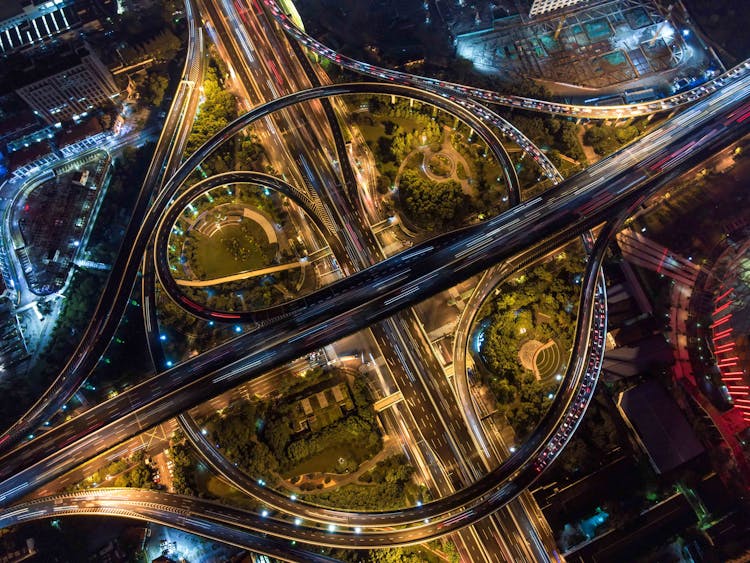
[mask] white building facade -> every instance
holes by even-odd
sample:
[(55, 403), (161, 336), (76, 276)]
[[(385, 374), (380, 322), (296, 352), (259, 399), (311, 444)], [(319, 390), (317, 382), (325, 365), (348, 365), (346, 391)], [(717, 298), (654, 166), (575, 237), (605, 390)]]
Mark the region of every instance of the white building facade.
[(16, 89), (17, 94), (40, 116), (49, 123), (60, 122), (107, 104), (118, 91), (117, 87), (110, 72), (98, 58), (92, 54), (85, 54), (78, 63), (62, 71)]

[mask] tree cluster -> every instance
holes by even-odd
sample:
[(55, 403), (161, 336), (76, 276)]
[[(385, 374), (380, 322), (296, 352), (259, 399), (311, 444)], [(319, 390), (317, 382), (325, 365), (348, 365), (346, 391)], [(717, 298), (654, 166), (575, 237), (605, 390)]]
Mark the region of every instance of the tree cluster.
[(627, 444), (627, 438), (622, 436), (609, 409), (609, 401), (603, 395), (604, 391), (597, 389), (578, 430), (560, 455), (551, 469), (552, 475), (563, 482), (577, 480), (597, 469), (608, 461), (607, 454), (613, 450), (620, 444)]
[(455, 545), (449, 540), (441, 539), (416, 546), (375, 549), (370, 551), (338, 550), (333, 552), (334, 557), (343, 561), (354, 563), (453, 563), (459, 563), (460, 557)]
[(612, 153), (641, 134), (642, 129), (636, 125), (617, 126), (601, 125), (592, 125), (586, 131), (583, 138), (585, 143), (593, 148), (596, 153), (603, 156)]
[(564, 355), (572, 344), (578, 288), (575, 281), (583, 267), (580, 253), (560, 254), (557, 259), (536, 267), (502, 287), (500, 292), (482, 312), (486, 325), (481, 346), (481, 357), (489, 372), (484, 374), (484, 383), (490, 387), (498, 403), (498, 408), (505, 413), (518, 436), (524, 436), (532, 429), (549, 403), (548, 395), (556, 386), (556, 382), (539, 382), (519, 364), (518, 352), (524, 341), (534, 339), (543, 342), (554, 339)]
[(382, 439), (378, 430), (374, 412), (364, 384), (356, 379), (350, 388), (355, 408), (343, 417), (315, 432), (297, 434), (292, 424), (296, 419), (296, 401), (304, 396), (314, 388), (323, 388), (329, 381), (332, 385), (338, 377), (336, 370), (324, 371), (319, 368), (310, 371), (305, 378), (295, 379), (294, 383), (280, 389), (280, 393), (274, 399), (259, 399), (234, 405), (222, 415), (212, 417), (205, 423), (231, 460), (253, 477), (260, 476), (271, 482), (271, 474), (277, 471), (286, 471), (327, 449), (356, 443), (360, 458), (353, 461), (358, 464), (375, 454), (382, 448)]
[(513, 124), (517, 127), (538, 146), (548, 149), (554, 149), (578, 161), (585, 161), (585, 155), (578, 139), (578, 132), (579, 126), (574, 122), (560, 117), (531, 115), (524, 113), (515, 112), (509, 117)]
[(263, 146), (255, 135), (251, 135), (243, 139), (239, 144), (237, 154), (237, 161), (238, 169), (245, 170), (249, 170), (262, 171), (266, 169), (267, 165), (267, 155)]
[[(208, 66), (203, 85), (203, 94), (204, 100), (187, 141), (186, 156), (191, 154), (237, 116), (237, 104), (236, 99), (232, 93), (226, 89), (221, 76), (215, 63)], [(234, 159), (234, 137), (232, 141), (227, 142), (206, 161), (201, 166), (208, 175), (225, 172), (233, 169)]]
[(156, 488), (153, 480), (154, 472), (152, 468), (146, 461), (146, 456), (142, 449), (128, 458), (116, 460), (105, 467), (95, 472), (84, 481), (73, 487), (77, 490), (99, 485), (115, 487), (128, 487), (149, 489)]
[(453, 180), (441, 182), (435, 182), (424, 177), (416, 170), (407, 169), (402, 172), (399, 183), (400, 203), (407, 217), (420, 227), (430, 231), (442, 230), (451, 225), (458, 224), (463, 220), (468, 209), (468, 198), (463, 192), (460, 184)]
[(11, 425), (16, 419), (47, 386), (78, 344), (81, 331), (86, 327), (99, 297), (105, 278), (101, 273), (76, 268), (73, 279), (52, 332), (32, 369), (28, 370), (25, 378), (9, 377), (0, 378), (0, 420), (6, 427)]
[(421, 500), (420, 489), (411, 481), (415, 470), (404, 454), (396, 454), (378, 462), (374, 468), (359, 477), (359, 481), (368, 485), (347, 485), (332, 490), (314, 494), (307, 497), (311, 502), (341, 508), (355, 510), (392, 510), (401, 508), (414, 501), (417, 496)]
[(257, 431), (262, 425), (268, 414), (268, 403), (256, 399), (234, 405), (231, 414), (227, 416), (219, 416), (211, 419), (212, 432), (219, 442), (227, 458), (237, 463), (244, 472), (255, 478), (261, 478), (269, 482), (275, 482), (275, 473), (278, 469), (278, 462), (268, 447), (257, 439)]
[(195, 495), (197, 488), (195, 482), (195, 474), (189, 446), (185, 442), (183, 437), (173, 438), (173, 444), (170, 450), (170, 457), (173, 462), (172, 472), (172, 483), (175, 493), (186, 495)]
[(139, 101), (144, 105), (158, 107), (162, 104), (169, 82), (168, 77), (159, 72), (155, 71), (149, 71), (143, 79), (138, 85)]
[(168, 61), (174, 58), (181, 47), (181, 41), (170, 29), (165, 28), (149, 39), (136, 45), (127, 47), (121, 51), (121, 56), (130, 64), (152, 58), (160, 62)]

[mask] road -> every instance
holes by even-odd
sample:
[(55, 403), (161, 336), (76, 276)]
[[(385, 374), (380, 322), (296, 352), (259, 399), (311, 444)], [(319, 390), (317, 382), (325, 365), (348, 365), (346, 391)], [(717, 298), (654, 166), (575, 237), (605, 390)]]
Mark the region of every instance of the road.
[(493, 91), (406, 73), (373, 65), (350, 58), (327, 47), (298, 28), (279, 6), (277, 0), (262, 0), (285, 31), (296, 40), (318, 55), (325, 58), (346, 69), (380, 79), (427, 89), (447, 91), (460, 96), (469, 96), (481, 101), (494, 103), (505, 106), (587, 119), (621, 119), (673, 110), (707, 96), (723, 87), (729, 79), (744, 68), (748, 68), (748, 63), (744, 62), (739, 65), (693, 89), (662, 99), (626, 105), (597, 106), (566, 104), (519, 96), (505, 95)]
[[(717, 150), (727, 146), (748, 132), (748, 78), (744, 77), (669, 121), (656, 131), (538, 197), (487, 222), (424, 243), (330, 286), (326, 291), (336, 288), (335, 302), (319, 296), (307, 308), (273, 326), (244, 335), (161, 374), (4, 456), (0, 461), (0, 502), (6, 504), (101, 450), (202, 401), (204, 397), (231, 388), (239, 382), (370, 324), (484, 269), (487, 265), (507, 258), (541, 240), (543, 253), (545, 240), (555, 233), (577, 235), (629, 205), (633, 198), (647, 195)], [(154, 203), (142, 226), (146, 235), (135, 240), (147, 238), (170, 199), (170, 189), (179, 184), (201, 158), (200, 151), (187, 160)], [(251, 112), (253, 118), (265, 115), (270, 109), (316, 94), (319, 90), (283, 98)], [(208, 151), (233, 129), (244, 127), (246, 119), (240, 119), (203, 148)], [(468, 498), (476, 497), (478, 484), (465, 489)], [(141, 256), (145, 245), (134, 243), (133, 252)], [(419, 509), (440, 506), (441, 499)], [(550, 414), (557, 412), (555, 400)]]
[[(454, 506), (464, 506), (464, 510), (444, 520), (436, 521), (426, 518), (421, 526), (404, 529), (379, 529), (363, 535), (360, 528), (340, 530), (332, 523), (321, 526), (305, 526), (301, 520), (288, 521), (277, 517), (266, 509), (250, 512), (202, 500), (140, 490), (103, 489), (37, 500), (28, 505), (17, 505), (0, 513), (0, 525), (10, 525), (14, 518), (28, 519), (45, 518), (50, 514), (49, 503), (57, 501), (59, 511), (88, 509), (93, 501), (98, 508), (103, 504), (121, 510), (129, 506), (128, 501), (135, 501), (136, 506), (145, 506), (151, 510), (140, 514), (145, 519), (160, 521), (171, 515), (192, 516), (196, 527), (212, 530), (214, 521), (286, 538), (333, 547), (366, 548), (419, 543), (462, 528), (494, 512), (536, 479), (541, 471), (541, 464), (551, 461), (550, 451), (561, 451), (573, 432), (591, 394), (601, 363), (601, 355), (589, 361), (580, 359), (586, 357), (592, 345), (590, 336), (599, 337), (606, 331), (606, 314), (601, 315), (596, 312), (598, 306), (604, 303), (603, 292), (594, 290), (598, 282), (599, 265), (610, 238), (616, 229), (614, 224), (607, 234), (597, 241), (582, 284), (583, 296), (577, 321), (575, 351), (579, 360), (575, 368), (571, 367), (566, 378), (575, 370), (577, 376), (562, 384), (572, 384), (573, 396), (555, 402), (564, 415), (565, 425), (556, 430), (539, 455), (530, 457), (514, 456), (517, 460), (523, 458), (519, 466), (510, 471), (512, 478), (502, 480), (503, 486), (488, 497), (475, 496), (480, 501), (471, 507), (465, 502)], [(531, 439), (520, 449), (539, 448)], [(446, 498), (424, 506), (423, 517), (430, 507), (446, 500)], [(588, 386), (578, 387), (581, 375)], [(47, 503), (47, 509), (36, 509), (42, 503)]]
[(320, 554), (315, 550), (298, 547), (295, 542), (266, 537), (262, 531), (252, 532), (242, 528), (222, 523), (222, 519), (230, 521), (238, 515), (230, 511), (209, 521), (191, 516), (191, 512), (219, 512), (215, 503), (196, 502), (189, 497), (137, 489), (100, 489), (72, 494), (58, 495), (30, 501), (23, 506), (0, 512), (0, 527), (19, 524), (38, 519), (88, 515), (131, 518), (158, 523), (272, 557), (283, 561), (298, 562), (333, 563), (340, 560)]
[[(359, 196), (359, 189), (349, 161), (344, 138), (330, 101), (326, 98), (317, 103), (307, 104), (305, 112), (301, 108), (291, 108), (288, 121), (297, 125), (294, 137), (288, 141), (299, 155), (296, 160), (311, 192), (318, 196), (329, 214), (345, 254), (338, 253), (328, 241), (338, 262), (347, 273), (360, 270), (378, 262), (383, 258), (379, 245), (371, 230)], [(260, 78), (254, 89), (267, 99), (271, 99), (263, 89), (263, 78), (273, 93), (295, 91), (320, 82), (299, 47), (295, 44), (297, 57), (293, 57), (283, 35), (278, 41), (273, 25), (269, 26), (264, 15), (242, 10), (242, 1), (203, 0), (203, 4), (224, 44), (224, 50), (236, 71), (248, 80)], [(430, 443), (439, 448), (431, 452), (454, 467), (460, 465), (463, 458), (456, 444), (463, 441), (451, 434), (437, 407), (437, 401), (425, 388), (424, 381), (431, 381), (421, 363), (419, 355), (412, 356), (408, 342), (415, 340), (408, 336), (411, 325), (403, 324), (400, 331), (395, 319), (389, 319), (371, 328), (377, 341), (390, 361), (390, 368), (400, 386), (409, 397), (409, 403), (432, 415), (433, 420), (441, 417), (442, 427), (425, 428), (411, 425), (424, 444)], [(484, 560), (483, 554), (507, 552), (505, 546), (483, 546), (473, 531), (461, 541), (474, 561)], [(482, 134), (506, 168), (512, 170), (512, 164), (493, 132), (480, 121), (473, 121), (483, 129)], [(331, 135), (343, 182), (330, 167), (329, 158), (309, 148), (328, 143)], [(441, 496), (453, 491), (441, 464), (433, 476)], [(253, 60), (266, 62), (266, 73), (262, 67), (252, 77), (249, 68)], [(485, 532), (486, 544), (494, 543), (499, 536), (488, 528)], [(216, 320), (238, 322), (232, 313), (224, 311)], [(457, 411), (453, 397), (450, 393), (442, 402), (450, 401)], [(248, 30), (249, 39), (244, 40), (243, 27)], [(413, 372), (420, 374), (420, 382), (414, 379)], [(279, 124), (280, 131), (289, 127)], [(405, 363), (407, 357), (411, 363), (411, 367)], [(480, 526), (487, 527), (489, 523), (483, 522)]]
[[(86, 329), (70, 359), (50, 386), (26, 413), (0, 436), (0, 451), (5, 450), (31, 434), (65, 405), (83, 383), (107, 347), (127, 303), (125, 296), (129, 294), (135, 280), (135, 271), (126, 275), (121, 275), (133, 262), (134, 254), (121, 251), (112, 266), (112, 271), (91, 318), (99, 321), (90, 323)], [(188, 50), (182, 76), (148, 170), (135, 202), (132, 214), (123, 238), (124, 247), (138, 236), (142, 222), (149, 212), (149, 203), (155, 191), (162, 182), (164, 169), (168, 154), (178, 154), (181, 149), (174, 141), (175, 134), (185, 121), (185, 109), (197, 104), (198, 94), (191, 77), (196, 78), (200, 68), (199, 57), (203, 56), (202, 33), (197, 29), (191, 1), (185, 3), (189, 34)], [(116, 309), (109, 307), (115, 303), (119, 305)], [(105, 324), (108, 330), (102, 329)]]

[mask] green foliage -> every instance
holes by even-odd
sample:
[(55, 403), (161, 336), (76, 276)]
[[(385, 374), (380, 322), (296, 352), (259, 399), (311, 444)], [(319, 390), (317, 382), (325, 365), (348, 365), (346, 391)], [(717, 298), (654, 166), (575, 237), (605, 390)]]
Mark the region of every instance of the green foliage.
[(122, 234), (131, 216), (133, 206), (137, 192), (143, 182), (146, 170), (153, 154), (154, 145), (150, 143), (139, 148), (127, 147), (123, 149), (121, 157), (115, 159), (110, 170), (110, 181), (88, 243), (89, 256), (91, 260), (106, 263), (113, 263), (122, 240)]
[(353, 468), (379, 451), (383, 446), (365, 383), (356, 378), (350, 387), (354, 408), (315, 432), (296, 433), (292, 425), (299, 419), (298, 401), (310, 394), (334, 385), (339, 379), (338, 372), (318, 369), (309, 371), (305, 378), (294, 378), (294, 383), (280, 388), (283, 395), (272, 401), (256, 398), (251, 401), (234, 404), (221, 415), (211, 416), (205, 424), (224, 451), (228, 458), (237, 463), (242, 470), (254, 477), (263, 477), (268, 483), (276, 482), (276, 472), (295, 473), (295, 467), (317, 456), (330, 451), (338, 452), (344, 450), (352, 457)]
[(308, 496), (307, 499), (313, 503), (353, 510), (394, 510), (411, 504), (416, 500), (424, 500), (421, 490), (411, 480), (416, 470), (409, 462), (404, 454), (396, 454), (378, 462), (374, 468), (360, 476), (359, 480), (367, 485), (348, 485), (320, 493)]
[(604, 392), (597, 389), (578, 430), (554, 464), (553, 471), (562, 473), (565, 479), (574, 480), (595, 470), (606, 462), (608, 453), (623, 443), (627, 448), (627, 438), (621, 435), (610, 409), (610, 401), (604, 397)]
[(169, 83), (168, 78), (160, 73), (156, 72), (150, 71), (138, 88), (141, 103), (148, 106), (155, 106), (157, 107), (161, 105), (167, 88)]
[(153, 477), (154, 473), (150, 465), (146, 464), (144, 451), (140, 450), (129, 458), (116, 460), (103, 468), (95, 472), (82, 482), (75, 486), (76, 490), (85, 489), (96, 486), (129, 487), (150, 489), (154, 488)]
[(123, 58), (130, 64), (151, 58), (161, 62), (168, 61), (174, 58), (181, 47), (181, 41), (170, 29), (164, 28), (158, 33), (154, 35), (149, 39), (133, 46), (129, 46), (121, 51)]
[(240, 142), (238, 148), (237, 159), (238, 169), (245, 170), (251, 170), (262, 171), (265, 169), (265, 165), (267, 158), (264, 147), (260, 143), (255, 135), (251, 135)]
[(382, 448), (382, 439), (373, 423), (356, 415), (350, 415), (308, 436), (293, 440), (287, 443), (283, 460), (283, 466), (289, 469), (327, 450), (335, 449), (340, 445), (356, 445), (356, 449), (350, 450), (360, 459), (354, 459), (358, 464), (370, 457)]
[(555, 145), (558, 146), (561, 152), (578, 161), (585, 161), (585, 156), (578, 137), (578, 126), (573, 122), (565, 120), (560, 124), (560, 128), (556, 135), (556, 141)]
[(173, 444), (170, 450), (170, 458), (174, 463), (173, 467), (172, 482), (174, 490), (177, 494), (194, 495), (196, 490), (194, 469), (190, 448), (184, 443), (184, 439), (173, 438)]
[(556, 260), (547, 262), (529, 270), (500, 288), (500, 292), (483, 310), (485, 327), (481, 350), (481, 356), (490, 373), (483, 373), (485, 383), (490, 387), (498, 403), (499, 409), (504, 412), (518, 436), (524, 436), (534, 426), (549, 404), (548, 395), (556, 388), (556, 382), (539, 382), (521, 366), (518, 355), (521, 346), (526, 340), (534, 339), (544, 343), (553, 338), (565, 354), (572, 344), (577, 299), (579, 288), (574, 281), (583, 269), (582, 255), (578, 252), (560, 253)]
[(32, 369), (28, 371), (25, 379), (0, 377), (0, 411), (3, 423), (7, 426), (11, 424), (24, 408), (28, 408), (35, 396), (48, 386), (51, 380), (65, 363), (77, 345), (81, 333), (88, 324), (106, 278), (99, 272), (88, 271), (74, 267), (73, 279), (61, 308), (60, 314), (47, 340)]
[(572, 121), (552, 116), (532, 116), (525, 113), (513, 113), (510, 117), (511, 121), (528, 137), (536, 144), (541, 147), (554, 149), (575, 160), (584, 161), (585, 157), (577, 135), (579, 126)]
[[(214, 63), (208, 67), (203, 84), (203, 94), (204, 100), (187, 141), (186, 156), (190, 155), (216, 133), (237, 117), (237, 106), (236, 99), (232, 93), (224, 88), (224, 83)], [(207, 174), (223, 172), (233, 169), (234, 147), (234, 141), (226, 143), (202, 165)]]
[(428, 230), (441, 230), (450, 225), (459, 223), (465, 216), (467, 205), (467, 198), (458, 182), (451, 180), (443, 182), (434, 182), (422, 176), (417, 170), (403, 170), (399, 183), (400, 199), (405, 214), (419, 226)]
[(643, 130), (636, 125), (618, 126), (618, 127), (603, 125), (592, 125), (586, 131), (584, 135), (584, 143), (593, 147), (596, 153), (603, 156), (611, 153), (615, 151), (625, 144), (635, 139)]

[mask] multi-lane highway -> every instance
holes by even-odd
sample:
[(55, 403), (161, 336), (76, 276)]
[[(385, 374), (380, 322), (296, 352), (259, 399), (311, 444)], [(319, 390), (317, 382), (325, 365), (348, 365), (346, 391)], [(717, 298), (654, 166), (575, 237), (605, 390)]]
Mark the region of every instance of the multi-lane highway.
[[(241, 336), (159, 375), (36, 439), (10, 451), (0, 459), (0, 503), (5, 506), (94, 454), (245, 380), (386, 317), (479, 272), (487, 266), (529, 248), (539, 255), (559, 240), (573, 236), (624, 211), (686, 169), (745, 135), (750, 121), (748, 63), (744, 63), (707, 87), (691, 100), (695, 105), (651, 134), (533, 200), (520, 205), (487, 222), (435, 238), (363, 270), (298, 301), (278, 323)], [(605, 320), (603, 293), (595, 290), (597, 260), (592, 260), (587, 271), (574, 353), (562, 387), (547, 416), (532, 437), (506, 462), (464, 489), (429, 504), (393, 512), (391, 523), (403, 518), (421, 524), (404, 529), (367, 532), (303, 525), (255, 514), (211, 516), (214, 522), (327, 545), (363, 547), (413, 543), (461, 529), (497, 510), (532, 482), (568, 440), (586, 405), (602, 359), (591, 345), (590, 333), (601, 336)], [(400, 89), (399, 95), (422, 95), (405, 86), (364, 84), (318, 88), (290, 95), (259, 107), (235, 121), (186, 161), (155, 199), (151, 209), (146, 209), (150, 188), (159, 183), (158, 171), (150, 170), (140, 194), (134, 218), (143, 218), (142, 224), (130, 223), (121, 252), (92, 320), (78, 348), (56, 382), (63, 392), (50, 392), (0, 440), (0, 447), (6, 449), (56, 411), (93, 367), (115, 331), (151, 235), (171, 226), (160, 219), (173, 203), (172, 198), (193, 169), (227, 138), (259, 119), (302, 102), (349, 93)], [(464, 111), (492, 124), (494, 117), (480, 107), (467, 110), (461, 88), (451, 95), (452, 84), (437, 96), (453, 104), (453, 113)], [(161, 518), (172, 504), (161, 499), (154, 502), (151, 518)], [(209, 508), (195, 505), (196, 521), (205, 526)], [(160, 153), (171, 151), (166, 141)]]
[[(283, 112), (300, 125), (306, 136), (318, 137), (306, 141), (298, 150), (306, 150), (296, 159), (301, 167), (299, 171), (310, 191), (322, 201), (346, 254), (334, 251), (337, 261), (347, 273), (368, 266), (382, 259), (379, 246), (370, 229), (365, 217), (357, 183), (349, 162), (348, 152), (339, 122), (328, 99), (322, 99), (320, 104), (307, 104), (308, 112)], [(293, 43), (294, 58), (284, 35), (278, 38), (275, 24), (267, 19), (262, 11), (252, 14), (244, 10), (242, 1), (203, 1), (222, 47), (240, 77), (258, 82), (253, 88), (259, 96), (272, 99), (264, 85), (274, 93), (292, 91), (321, 83), (298, 45)], [(408, 404), (421, 411), (422, 418), (437, 421), (441, 413), (435, 409), (437, 399), (428, 400), (428, 395), (411, 373), (428, 373), (420, 365), (404, 365), (412, 351), (389, 319), (384, 325), (371, 327), (399, 385), (408, 397)], [(419, 427), (410, 423), (414, 437), (412, 449), (428, 447), (436, 448), (427, 455), (437, 456), (451, 466), (459, 465), (448, 443), (449, 432), (439, 426)], [(472, 559), (481, 560), (483, 552), (499, 553), (508, 548), (491, 545), (499, 540), (487, 522), (482, 522), (484, 542), (480, 542), (472, 529), (458, 542)], [(338, 165), (343, 181), (326, 179), (327, 159), (311, 148), (330, 140), (331, 132)], [(441, 497), (451, 491), (443, 466), (434, 467), (430, 476)], [(506, 153), (495, 137), (488, 142), (505, 164), (504, 170), (513, 170)], [(512, 200), (517, 201), (518, 189), (515, 174), (508, 174)], [(480, 120), (473, 121), (485, 130), (479, 132), (485, 138), (495, 136)], [(290, 127), (277, 119), (277, 129), (283, 131)], [(218, 316), (213, 319), (237, 322), (236, 318)], [(433, 96), (438, 103), (446, 105), (439, 97)], [(258, 313), (271, 316), (270, 310)], [(327, 122), (330, 133), (322, 126)], [(268, 62), (265, 71), (261, 61)], [(295, 135), (292, 146), (298, 141)]]
[[(335, 563), (339, 560), (299, 546), (297, 542), (268, 537), (262, 532), (254, 532), (222, 522), (238, 516), (230, 511), (221, 515), (216, 503), (195, 502), (189, 497), (131, 488), (127, 489), (101, 489), (69, 494), (62, 494), (33, 500), (0, 513), (0, 527), (22, 524), (29, 521), (66, 516), (102, 516), (137, 519), (158, 523), (246, 549), (284, 561), (296, 562)], [(193, 517), (192, 512), (210, 514), (217, 511), (217, 518), (209, 520), (200, 516)]]
[[(108, 345), (127, 302), (121, 297), (129, 293), (135, 280), (135, 273), (125, 276), (110, 275), (93, 315), (99, 322), (90, 323), (69, 361), (50, 386), (25, 414), (0, 436), (0, 452), (8, 448), (31, 434), (65, 405), (83, 383)], [(185, 0), (189, 39), (188, 48), (180, 82), (174, 97), (142, 186), (136, 198), (133, 212), (123, 239), (123, 248), (136, 237), (154, 192), (163, 181), (167, 164), (183, 153), (186, 140), (199, 99), (199, 90), (196, 86), (202, 75), (204, 51), (202, 30), (197, 27), (192, 0)], [(120, 251), (112, 268), (112, 272), (122, 272), (135, 255)], [(111, 308), (114, 303), (120, 304), (117, 309)], [(105, 335), (103, 324), (109, 329)]]
[[(14, 518), (28, 519), (43, 518), (50, 514), (50, 502), (56, 502), (58, 511), (85, 512), (91, 507), (114, 506), (118, 509), (143, 506), (150, 510), (138, 513), (144, 518), (162, 522), (171, 518), (194, 531), (202, 527), (211, 531), (213, 522), (240, 527), (256, 532), (264, 532), (281, 537), (334, 547), (362, 548), (417, 543), (457, 530), (492, 513), (519, 493), (539, 475), (542, 465), (554, 458), (549, 452), (559, 451), (572, 434), (591, 395), (601, 364), (601, 356), (593, 356), (594, 360), (580, 361), (570, 367), (564, 384), (572, 393), (565, 392), (557, 398), (551, 410), (561, 410), (565, 422), (551, 433), (544, 427), (546, 444), (541, 450), (534, 437), (521, 447), (529, 452), (518, 453), (511, 461), (520, 462), (505, 478), (498, 481), (502, 486), (488, 497), (476, 494), (468, 501), (454, 504), (454, 508), (462, 507), (461, 512), (438, 521), (429, 517), (430, 507), (447, 500), (445, 498), (416, 510), (423, 518), (423, 525), (405, 529), (376, 529), (363, 534), (361, 528), (351, 524), (340, 530), (333, 521), (316, 526), (307, 526), (300, 518), (290, 522), (271, 513), (266, 509), (250, 512), (205, 501), (147, 491), (99, 490), (55, 497), (14, 506), (0, 514), (0, 527), (5, 522), (12, 523)], [(577, 324), (575, 348), (582, 358), (586, 357), (592, 341), (590, 334), (601, 337), (606, 329), (605, 312), (598, 309), (604, 304), (603, 291), (596, 290), (600, 260), (615, 229), (613, 225), (596, 243), (581, 289), (586, 297), (582, 299)], [(402, 511), (372, 515), (373, 519), (381, 519), (388, 513), (391, 517), (391, 524), (396, 524)], [(191, 515), (189, 522), (178, 519)], [(44, 503), (45, 509), (36, 508)]]
[(346, 69), (376, 78), (427, 89), (450, 92), (458, 96), (469, 96), (481, 101), (499, 104), (504, 106), (587, 119), (615, 119), (626, 118), (673, 110), (702, 98), (724, 87), (727, 82), (749, 64), (744, 62), (723, 74), (692, 89), (662, 99), (626, 105), (605, 105), (597, 106), (568, 104), (512, 95), (505, 95), (494, 91), (407, 73), (381, 67), (350, 58), (324, 45), (297, 27), (289, 16), (280, 7), (277, 0), (259, 0), (264, 3), (277, 21), (290, 36), (318, 55), (325, 58)]
[[(747, 133), (750, 109), (747, 99), (748, 80), (745, 76), (670, 121), (665, 126), (536, 199), (511, 210), (486, 223), (470, 227), (447, 237), (438, 237), (330, 286), (325, 292), (337, 298), (331, 299), (320, 293), (308, 302), (306, 308), (272, 328), (263, 328), (250, 335), (244, 335), (195, 358), (132, 389), (3, 457), (0, 461), (0, 502), (6, 504), (108, 445), (113, 444), (200, 401), (204, 396), (236, 385), (240, 381), (365, 326), (481, 270), (486, 266), (561, 231), (574, 235), (606, 219), (614, 211), (626, 207), (632, 198), (650, 192), (697, 162)], [(205, 153), (209, 153), (231, 131), (244, 125), (240, 119), (188, 160), (154, 204), (143, 226), (150, 234), (170, 199), (169, 186), (179, 185)], [(277, 107), (312, 95), (309, 91), (268, 104)], [(255, 117), (265, 115), (269, 106), (254, 109)]]
[[(442, 402), (459, 411), (451, 393), (441, 398), (430, 392), (428, 384), (441, 381), (426, 375), (435, 371), (424, 362), (433, 355), (417, 353), (420, 336), (415, 323), (394, 317), (370, 328), (388, 364), (397, 385), (406, 396), (410, 418), (429, 420), (429, 425), (408, 424), (413, 440), (408, 441), (414, 454), (440, 458), (441, 464), (424, 477), (431, 478), (439, 495), (449, 494), (452, 490), (445, 468), (459, 467), (471, 451), (459, 452), (458, 448), (470, 443), (468, 435), (454, 435), (448, 424), (460, 431), (460, 417), (453, 419), (436, 407)], [(332, 134), (336, 158), (343, 181), (316, 181), (313, 172), (321, 162), (313, 151), (307, 151), (302, 172), (311, 188), (331, 212), (331, 218), (347, 255), (334, 254), (339, 264), (345, 264), (348, 271), (362, 269), (383, 259), (382, 252), (370, 228), (339, 122), (328, 99), (322, 99), (320, 105), (324, 111), (316, 113), (317, 104), (309, 104), (312, 115), (309, 120), (320, 143), (330, 136), (319, 126), (327, 122)], [(240, 38), (234, 44), (244, 46), (241, 39), (243, 24), (250, 31), (254, 48), (252, 53), (245, 51), (244, 57), (276, 61), (279, 72), (267, 76), (269, 85), (275, 81), (279, 92), (319, 85), (320, 81), (298, 44), (291, 43), (295, 57), (290, 56), (286, 37), (278, 35), (275, 23), (268, 20), (262, 10), (252, 15), (242, 10), (243, 1), (234, 2), (218, 1), (212, 16), (220, 36)], [(473, 560), (493, 559), (503, 552), (514, 558), (493, 528), (493, 522), (481, 522), (479, 530), (467, 530), (457, 544)], [(513, 170), (510, 160), (496, 138), (488, 142), (508, 172)], [(505, 174), (511, 189), (511, 199), (516, 202), (518, 190), (515, 174)], [(244, 53), (236, 53), (235, 60), (243, 58)], [(483, 137), (495, 135), (485, 129)], [(233, 26), (225, 27), (223, 22), (234, 22)], [(480, 541), (477, 534), (482, 534), (486, 541)], [(445, 105), (436, 95), (437, 103)], [(300, 62), (303, 72), (297, 71)], [(265, 41), (255, 40), (263, 36)], [(226, 50), (232, 58), (229, 46)], [(213, 2), (205, 1), (207, 7)]]

